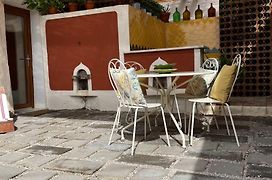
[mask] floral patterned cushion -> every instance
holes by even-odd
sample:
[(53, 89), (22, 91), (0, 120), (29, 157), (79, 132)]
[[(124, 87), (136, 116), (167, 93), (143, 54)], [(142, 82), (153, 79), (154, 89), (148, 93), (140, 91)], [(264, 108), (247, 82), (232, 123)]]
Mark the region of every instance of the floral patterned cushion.
[(146, 103), (146, 101), (142, 92), (138, 78), (134, 68), (129, 68), (131, 69), (125, 69), (121, 70), (111, 69), (110, 71), (118, 89), (119, 89), (120, 92), (119, 97), (122, 96), (125, 103), (132, 105), (145, 105)]

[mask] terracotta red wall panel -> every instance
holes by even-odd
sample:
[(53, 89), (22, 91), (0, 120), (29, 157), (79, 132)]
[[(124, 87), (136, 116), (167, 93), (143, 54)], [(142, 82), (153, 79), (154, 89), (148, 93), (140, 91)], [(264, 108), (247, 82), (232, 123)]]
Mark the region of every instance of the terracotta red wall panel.
[[(159, 57), (169, 63), (176, 63), (175, 68), (177, 68), (179, 72), (180, 71), (194, 71), (194, 51), (193, 49), (190, 49), (186, 50), (181, 50), (161, 51), (151, 52), (139, 53), (135, 53), (125, 54), (125, 61), (135, 61), (140, 63), (141, 64), (148, 70), (151, 64)], [(187, 77), (181, 77), (178, 82), (181, 82), (189, 78)]]
[(118, 28), (117, 21), (117, 16), (116, 12), (112, 12), (108, 13), (103, 13), (99, 14), (52, 20), (46, 21), (46, 34), (48, 57), (49, 81), (51, 90), (72, 90), (72, 77), (74, 68), (81, 62), (87, 66), (91, 70), (92, 86), (93, 90), (106, 90), (111, 89), (111, 87), (108, 79), (107, 70), (108, 61), (112, 58), (119, 58)]

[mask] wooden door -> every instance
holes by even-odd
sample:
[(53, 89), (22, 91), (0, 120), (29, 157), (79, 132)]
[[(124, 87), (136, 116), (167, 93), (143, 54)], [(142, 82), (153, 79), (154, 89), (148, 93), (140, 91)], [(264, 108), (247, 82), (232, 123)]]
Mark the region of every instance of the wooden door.
[(34, 104), (33, 99), (33, 86), (32, 59), (30, 27), (30, 14), (28, 10), (26, 10), (6, 5), (5, 6), (5, 19), (7, 46), (8, 61), (9, 67), (12, 90), (13, 101), (14, 103), (14, 108), (17, 109), (29, 107), (33, 107)]

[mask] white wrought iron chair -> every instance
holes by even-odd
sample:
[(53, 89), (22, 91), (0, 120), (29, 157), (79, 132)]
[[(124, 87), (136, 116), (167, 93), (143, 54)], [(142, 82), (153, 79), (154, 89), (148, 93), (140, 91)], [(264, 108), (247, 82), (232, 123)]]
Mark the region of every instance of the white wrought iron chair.
[(0, 87), (0, 122), (13, 120), (13, 118), (10, 118), (9, 110), (8, 109), (8, 105), (7, 96), (6, 96), (4, 88)]
[[(113, 134), (116, 127), (118, 127), (119, 122), (120, 118), (121, 108), (126, 107), (124, 108), (135, 109), (134, 117), (134, 121), (130, 124), (122, 129), (121, 133), (122, 139), (124, 138), (123, 131), (124, 129), (129, 127), (133, 125), (133, 129), (132, 148), (131, 155), (135, 154), (134, 153), (135, 139), (136, 127), (136, 123), (139, 121), (144, 119), (144, 133), (146, 139), (146, 120), (149, 114), (148, 110), (151, 109), (155, 109), (155, 110), (159, 108), (161, 110), (167, 141), (168, 146), (170, 146), (166, 122), (165, 118), (164, 111), (160, 103), (148, 103), (146, 102), (142, 93), (138, 79), (136, 74), (134, 68), (126, 69), (125, 64), (118, 59), (111, 59), (108, 65), (108, 73), (110, 81), (119, 102), (116, 115), (108, 144), (110, 145)], [(138, 109), (143, 109), (145, 112), (145, 116), (137, 119)]]
[[(212, 83), (214, 80), (218, 72), (219, 68), (219, 64), (217, 59), (213, 58), (208, 58), (210, 59), (205, 60), (201, 67), (200, 71), (208, 71), (212, 73), (208, 74), (195, 76), (184, 83), (181, 83), (183, 84), (178, 86), (182, 86), (189, 83), (189, 82), (193, 80), (197, 77), (200, 77), (204, 79), (205, 81), (208, 92), (206, 93), (208, 93)], [(184, 116), (184, 130), (186, 133), (187, 129), (187, 105), (188, 99), (197, 97), (197, 95), (192, 95), (184, 93), (182, 94), (174, 94), (175, 105), (177, 109), (178, 116), (180, 121), (180, 126), (182, 126), (181, 120), (179, 107), (178, 104), (178, 99), (184, 100), (184, 112), (183, 110)], [(190, 121), (190, 117), (189, 115), (189, 119)], [(218, 128), (217, 124), (216, 122), (216, 125)]]
[[(214, 113), (213, 105), (222, 107), (228, 135), (230, 135), (225, 109), (225, 105), (226, 106), (229, 114), (237, 145), (240, 146), (232, 116), (229, 104), (228, 103), (231, 96), (232, 91), (238, 76), (240, 70), (241, 62), (241, 55), (239, 54), (234, 58), (231, 66), (224, 65), (215, 80), (213, 85), (212, 86), (208, 96), (204, 98), (200, 98), (190, 99), (188, 100), (193, 103), (192, 110), (192, 115), (190, 134), (190, 145), (192, 145), (193, 135), (194, 122), (195, 116), (196, 104), (199, 103), (206, 103), (210, 105), (214, 116), (215, 111)], [(224, 77), (226, 72), (229, 73), (228, 76), (232, 76), (227, 80), (229, 81), (222, 81), (222, 77)], [(217, 96), (216, 94), (220, 94), (218, 93), (223, 93), (227, 95), (224, 97)], [(228, 71), (231, 69), (232, 67), (232, 71)], [(225, 85), (228, 84), (227, 86), (222, 86)]]
[[(124, 64), (127, 69), (132, 68), (134, 68), (136, 72), (136, 74), (140, 73), (139, 74), (145, 73), (146, 69), (142, 66), (143, 65), (135, 61), (125, 61)], [(125, 120), (126, 120), (126, 123), (129, 123), (133, 120), (128, 116), (132, 115), (133, 112), (131, 112), (131, 108), (130, 108), (127, 113)], [(150, 132), (151, 130), (151, 126), (150, 124), (149, 117), (147, 117), (149, 128)], [(139, 79), (140, 84), (142, 80), (143, 81), (147, 81), (147, 78), (146, 80), (144, 79)], [(142, 89), (146, 87), (143, 87), (141, 86), (142, 90), (144, 90)]]

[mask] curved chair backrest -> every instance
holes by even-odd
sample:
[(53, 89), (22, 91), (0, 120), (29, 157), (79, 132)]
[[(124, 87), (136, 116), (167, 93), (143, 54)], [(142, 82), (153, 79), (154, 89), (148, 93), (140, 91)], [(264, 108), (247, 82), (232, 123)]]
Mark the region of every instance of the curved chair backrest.
[(124, 63), (126, 68), (134, 68), (137, 72), (137, 70), (144, 69), (144, 68), (140, 63), (133, 61), (128, 61)]
[(218, 72), (219, 68), (219, 64), (217, 59), (213, 58), (207, 58), (209, 59), (205, 60), (201, 67), (204, 69), (213, 70)]
[(120, 104), (126, 106), (132, 106), (145, 105), (146, 103), (144, 96), (140, 87), (140, 84), (138, 79), (134, 68), (131, 68), (127, 69), (124, 63), (118, 59), (111, 59), (108, 65), (108, 73), (110, 81), (111, 84), (116, 94)]
[(235, 78), (231, 87), (230, 94), (229, 92), (228, 100), (227, 100), (228, 102), (230, 98), (233, 90), (233, 88), (238, 77), (240, 71), (241, 63), (242, 59), (240, 54), (237, 54), (234, 58), (232, 62), (232, 65), (236, 65), (237, 67)]
[[(204, 71), (208, 71), (213, 73), (209, 74), (207, 74), (200, 76), (205, 80), (207, 88), (209, 89), (211, 86), (218, 73), (219, 69), (219, 64), (217, 59), (213, 58), (208, 58), (210, 59), (205, 60), (201, 67), (203, 70)], [(208, 92), (209, 94), (209, 91)]]
[(111, 72), (115, 70), (118, 71), (116, 70), (126, 69), (124, 63), (118, 59), (114, 59), (116, 58), (112, 59), (111, 59), (108, 64), (108, 74), (111, 85), (112, 86), (119, 101), (119, 103), (124, 104), (124, 94), (121, 90), (119, 86), (118, 88), (117, 82), (116, 82), (114, 77), (113, 76), (113, 72)]

